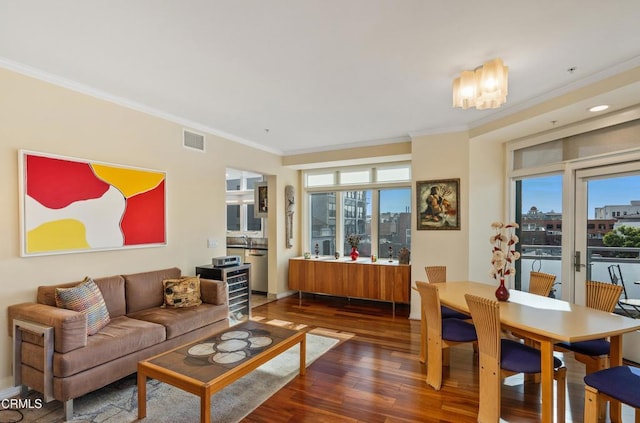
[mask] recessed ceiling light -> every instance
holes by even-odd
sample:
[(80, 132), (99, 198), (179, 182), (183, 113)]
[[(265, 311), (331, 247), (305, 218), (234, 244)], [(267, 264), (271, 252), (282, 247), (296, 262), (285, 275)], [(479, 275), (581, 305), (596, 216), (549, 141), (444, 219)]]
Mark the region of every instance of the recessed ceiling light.
[(609, 108), (609, 105), (599, 105), (589, 108), (590, 113), (591, 112), (598, 112), (606, 110)]

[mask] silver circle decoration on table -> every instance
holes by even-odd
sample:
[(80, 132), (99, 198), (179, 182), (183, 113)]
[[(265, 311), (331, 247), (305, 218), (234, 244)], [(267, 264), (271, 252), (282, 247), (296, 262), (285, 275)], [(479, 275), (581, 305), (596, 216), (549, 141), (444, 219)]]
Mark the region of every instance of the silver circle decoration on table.
[(217, 353), (209, 357), (209, 361), (212, 363), (221, 364), (230, 364), (235, 363), (242, 360), (248, 356), (244, 350), (228, 352), (223, 352)]
[(197, 357), (208, 356), (215, 353), (214, 347), (215, 343), (200, 343), (202, 344), (197, 344), (188, 349), (188, 354)]
[(273, 340), (265, 330), (259, 330), (254, 332), (243, 330), (234, 330), (224, 333), (217, 337), (206, 342), (201, 343), (191, 346), (187, 351), (188, 359), (206, 359), (209, 363), (216, 364), (233, 364), (243, 360), (253, 354), (252, 350), (258, 350), (266, 347), (272, 344)]
[(216, 345), (217, 350), (220, 352), (233, 352), (242, 350), (246, 348), (250, 345), (246, 340), (240, 339), (230, 339), (222, 342)]
[(248, 331), (231, 331), (229, 332), (223, 333), (220, 337), (221, 340), (238, 339), (245, 339), (247, 338), (252, 334)]
[(250, 346), (248, 346), (252, 349), (256, 349), (265, 347), (271, 344), (273, 341), (270, 337), (264, 336), (260, 336), (256, 337), (252, 337), (248, 339)]

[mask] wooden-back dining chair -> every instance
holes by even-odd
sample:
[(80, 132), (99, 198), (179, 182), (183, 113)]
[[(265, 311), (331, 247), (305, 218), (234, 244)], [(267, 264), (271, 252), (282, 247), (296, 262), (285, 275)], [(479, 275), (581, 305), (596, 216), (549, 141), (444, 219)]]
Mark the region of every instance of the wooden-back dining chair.
[[(447, 267), (439, 265), (437, 266), (425, 266), (425, 271), (428, 283), (443, 283), (447, 280), (446, 275)], [(426, 317), (423, 313), (424, 307), (421, 307), (421, 346), (419, 359), (421, 363), (425, 363), (427, 358), (426, 345), (427, 328), (426, 327)], [(445, 306), (441, 306), (441, 313), (443, 319), (449, 318), (468, 319), (468, 316)]]
[(426, 318), (427, 335), (426, 339), (427, 361), (427, 374), (426, 383), (439, 391), (442, 385), (442, 367), (449, 365), (449, 352), (448, 348), (462, 343), (475, 342), (477, 338), (474, 326), (466, 321), (454, 318), (442, 319), (438, 289), (438, 283), (428, 283), (421, 281), (416, 281), (416, 286), (421, 298), (422, 311)]
[[(596, 339), (592, 340), (570, 343), (560, 343), (556, 345), (556, 349), (562, 351), (573, 351), (576, 360), (585, 364), (587, 374), (609, 367), (609, 359), (610, 345), (608, 340), (604, 339)], [(586, 281), (586, 306), (592, 308), (610, 313), (613, 312), (621, 294), (622, 288), (620, 285), (613, 285), (608, 283), (593, 281)]]
[[(446, 277), (447, 270), (446, 266), (425, 266), (425, 270), (427, 277), (428, 283), (445, 283), (447, 280), (447, 275)], [(470, 318), (469, 316), (463, 313), (457, 311), (445, 306), (441, 306), (442, 319), (453, 318), (461, 319), (465, 320)]]
[(531, 271), (530, 274), (529, 291), (530, 293), (547, 297), (550, 293), (554, 283), (556, 279), (556, 275), (540, 272)]
[(446, 273), (447, 269), (446, 266), (442, 266), (438, 265), (439, 266), (425, 266), (425, 270), (428, 282), (433, 283), (441, 283), (447, 281)]
[[(500, 309), (498, 301), (469, 294), (464, 295), (469, 308), (478, 337), (479, 361), (479, 403), (478, 422), (484, 423), (489, 422), (494, 423), (500, 420), (501, 395), (502, 379), (508, 376), (519, 373), (536, 374), (541, 372), (541, 359), (540, 350), (511, 339), (501, 338)], [(560, 359), (554, 357), (554, 377), (557, 381), (556, 400), (557, 421), (562, 422), (565, 418), (566, 369)]]

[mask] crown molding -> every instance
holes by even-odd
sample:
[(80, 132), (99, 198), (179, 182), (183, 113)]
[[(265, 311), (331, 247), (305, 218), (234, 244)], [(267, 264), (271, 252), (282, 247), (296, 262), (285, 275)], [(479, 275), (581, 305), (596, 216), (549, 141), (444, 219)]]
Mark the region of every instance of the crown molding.
[(260, 150), (281, 156), (283, 152), (208, 126), (203, 124), (186, 119), (109, 93), (56, 75), (1, 57), (0, 58), (0, 67), (36, 79), (105, 101), (133, 110), (168, 121), (175, 123), (179, 125), (222, 138)]

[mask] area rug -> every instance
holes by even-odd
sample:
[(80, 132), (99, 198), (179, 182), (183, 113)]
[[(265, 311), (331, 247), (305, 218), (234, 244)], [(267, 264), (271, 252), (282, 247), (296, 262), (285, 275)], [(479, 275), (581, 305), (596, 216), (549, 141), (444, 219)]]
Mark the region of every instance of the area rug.
[[(237, 423), (299, 374), (299, 343), (291, 348), (212, 396), (211, 418), (213, 422)], [(137, 422), (137, 397), (136, 376), (132, 375), (96, 391), (74, 400), (74, 411), (73, 422), (110, 423), (126, 423)], [(200, 422), (200, 401), (198, 397), (156, 380), (148, 380), (147, 385), (147, 417), (143, 422), (168, 422), (175, 423)], [(21, 410), (24, 415), (22, 422), (55, 423), (64, 422), (62, 404), (56, 400), (39, 409), (29, 410)], [(306, 350), (306, 365), (308, 366), (338, 343), (339, 339), (307, 333)]]

